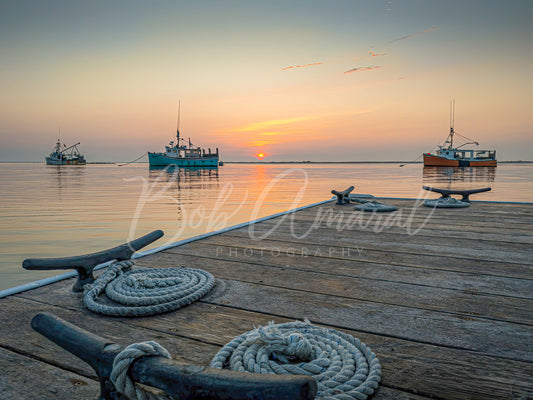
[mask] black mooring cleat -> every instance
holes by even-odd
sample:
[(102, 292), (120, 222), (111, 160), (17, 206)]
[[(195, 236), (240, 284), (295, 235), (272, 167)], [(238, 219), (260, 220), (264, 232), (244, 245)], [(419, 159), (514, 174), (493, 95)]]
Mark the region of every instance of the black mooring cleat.
[[(240, 400), (251, 399), (274, 400), (311, 400), (315, 398), (317, 390), (316, 380), (309, 376), (260, 374), (223, 370), (215, 368), (191, 365), (163, 357), (149, 356), (140, 358), (133, 362), (129, 370), (130, 377), (136, 382), (163, 390), (174, 399)], [(101, 391), (99, 400), (127, 399), (117, 391), (110, 378), (114, 359), (124, 348), (117, 344), (84, 330), (50, 313), (40, 313), (33, 317), (31, 325), (33, 329), (90, 365), (99, 377)]]
[(122, 260), (129, 260), (135, 252), (155, 241), (164, 235), (163, 230), (156, 230), (148, 234), (132, 241), (113, 248), (98, 252), (85, 255), (57, 258), (27, 259), (23, 261), (22, 265), (24, 269), (31, 270), (37, 270), (76, 269), (78, 273), (78, 279), (73, 288), (74, 293), (83, 291), (83, 285), (94, 283), (93, 269), (98, 265), (105, 262), (113, 260), (121, 261)]
[(349, 196), (350, 192), (354, 191), (354, 186), (349, 187), (343, 191), (331, 190), (331, 193), (337, 196), (337, 200), (336, 204), (339, 205), (343, 205), (349, 203), (350, 203)]
[(455, 190), (441, 189), (425, 186), (424, 185), (422, 189), (442, 194), (441, 198), (445, 198), (449, 197), (454, 194), (463, 196), (462, 197), (461, 201), (466, 202), (470, 202), (469, 197), (472, 194), (486, 192), (491, 190), (491, 187), (469, 190)]

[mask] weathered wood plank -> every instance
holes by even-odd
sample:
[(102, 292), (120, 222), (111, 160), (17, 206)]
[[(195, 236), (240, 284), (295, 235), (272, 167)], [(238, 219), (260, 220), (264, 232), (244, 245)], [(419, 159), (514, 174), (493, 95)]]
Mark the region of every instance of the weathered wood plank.
[[(531, 372), (531, 365), (515, 361), (498, 359), (456, 349), (451, 349), (382, 336), (348, 330), (333, 326), (336, 329), (342, 329), (359, 338), (372, 348), (380, 358), (383, 369), (383, 385), (375, 399), (397, 398), (388, 396), (399, 396), (398, 398), (419, 398), (408, 394), (414, 392), (430, 397), (436, 397), (443, 391), (451, 394), (453, 399), (484, 398), (487, 389), (492, 391), (493, 398), (509, 398), (509, 381), (520, 382), (514, 386), (517, 394), (531, 392), (529, 385), (524, 385), (524, 376)], [(126, 344), (131, 341), (155, 340), (162, 344), (170, 351), (174, 358), (189, 360), (206, 365), (219, 348), (208, 343), (213, 341), (221, 346), (234, 337), (258, 325), (265, 325), (268, 321), (285, 322), (290, 319), (271, 314), (255, 313), (235, 308), (232, 303), (234, 296), (225, 284), (222, 289), (226, 296), (217, 303), (196, 303), (179, 311), (151, 317), (130, 319), (126, 318), (101, 318), (97, 324), (104, 331), (112, 330), (106, 336), (120, 335), (117, 341)], [(59, 351), (56, 346), (47, 341), (32, 342), (33, 348), (40, 348), (40, 357), (63, 361), (57, 357)], [(71, 321), (75, 318), (84, 325), (94, 325), (85, 328), (94, 332), (95, 321), (82, 319), (75, 312), (63, 313), (62, 317)], [(183, 343), (185, 337), (196, 338), (199, 344), (195, 347), (177, 345), (167, 336), (172, 336), (175, 341)], [(489, 389), (485, 388), (487, 381), (498, 374), (499, 383), (489, 382)], [(39, 311), (50, 311), (55, 308), (46, 306)], [(391, 386), (399, 389), (391, 392)], [(456, 369), (463, 372), (459, 377)], [(140, 331), (143, 337), (137, 336)], [(428, 371), (427, 365), (432, 365)], [(10, 322), (16, 325), (17, 321)], [(227, 283), (234, 285), (240, 283)]]
[(521, 243), (503, 235), (498, 239), (488, 239), (464, 237), (457, 237), (451, 234), (444, 236), (429, 235), (419, 232), (391, 232), (387, 229), (382, 231), (376, 232), (372, 230), (350, 229), (338, 229), (325, 226), (315, 226), (297, 221), (288, 221), (282, 224), (278, 224), (273, 221), (267, 221), (247, 228), (243, 228), (239, 231), (245, 231), (253, 238), (264, 238), (275, 237), (277, 233), (285, 234), (289, 233), (294, 238), (305, 242), (309, 238), (321, 237), (323, 236), (343, 238), (348, 237), (353, 240), (364, 243), (397, 243), (403, 245), (424, 245), (434, 243), (437, 238), (439, 245), (450, 247), (468, 248), (478, 250), (492, 250), (496, 245), (501, 252), (524, 252), (533, 254), (531, 247), (528, 243)]
[(54, 366), (48, 363), (24, 356), (0, 347), (0, 367), (2, 372), (0, 376), (0, 398), (7, 399), (42, 400), (48, 399), (53, 400), (92, 399), (99, 393), (99, 383), (94, 380)]
[[(322, 273), (392, 282), (407, 283), (437, 288), (460, 290), (467, 293), (471, 292), (529, 299), (532, 297), (533, 281), (524, 279), (465, 272), (449, 271), (427, 267), (373, 263), (358, 260), (358, 252), (354, 250), (350, 253), (345, 249), (338, 248), (331, 251), (329, 247), (322, 246), (311, 249), (300, 244), (291, 244), (265, 240), (260, 242), (241, 240), (237, 242), (230, 238), (216, 236), (205, 241), (181, 246), (167, 251), (173, 253), (229, 261), (318, 272)], [(140, 258), (137, 262), (142, 265), (144, 259)]]
[[(446, 221), (452, 221), (459, 226), (467, 226), (469, 221), (476, 227), (503, 227), (508, 229), (519, 228), (527, 229), (527, 225), (533, 224), (533, 216), (528, 213), (518, 213), (515, 211), (497, 213), (498, 206), (493, 206), (490, 210), (478, 210), (473, 206), (466, 208), (446, 209), (444, 208), (436, 209), (429, 207), (425, 207), (419, 204), (383, 200), (384, 203), (397, 206), (398, 210), (394, 212), (384, 213), (374, 213), (355, 211), (353, 205), (338, 206), (333, 203), (327, 203), (317, 206), (305, 209), (297, 212), (298, 218), (314, 218), (318, 215), (322, 215), (341, 214), (345, 219), (353, 218), (376, 221), (377, 220), (402, 220), (409, 219), (440, 223), (446, 223)], [(528, 209), (533, 211), (533, 205), (529, 205)]]
[[(231, 249), (237, 249), (241, 246), (255, 246), (273, 249), (274, 254), (282, 253), (297, 254), (304, 258), (308, 256), (336, 258), (359, 262), (427, 268), (438, 270), (516, 278), (530, 280), (533, 275), (531, 266), (516, 263), (461, 257), (454, 255), (440, 255), (438, 258), (432, 255), (420, 254), (398, 251), (379, 250), (361, 246), (349, 246), (334, 244), (303, 243), (293, 238), (287, 239), (270, 238), (259, 241), (251, 239), (244, 231), (231, 231), (223, 235), (219, 235), (207, 238), (197, 243), (227, 246)], [(249, 252), (243, 255), (249, 258)]]
[[(309, 244), (356, 247), (363, 246), (370, 249), (391, 252), (407, 252), (415, 254), (423, 254), (437, 256), (446, 256), (450, 254), (473, 259), (488, 259), (496, 261), (512, 262), (533, 266), (530, 247), (526, 245), (499, 244), (497, 248), (493, 246), (478, 246), (464, 247), (459, 243), (455, 245), (448, 245), (444, 239), (438, 242), (433, 239), (423, 243), (409, 242), (405, 240), (374, 240), (366, 238), (353, 238), (350, 231), (343, 235), (331, 230), (315, 230), (306, 235), (304, 241)], [(266, 225), (258, 224), (254, 228), (254, 238), (259, 239), (266, 238), (280, 240), (294, 240), (299, 236), (287, 231), (279, 229), (274, 231)], [(230, 235), (250, 236), (250, 232), (246, 227), (232, 231)]]
[(437, 236), (451, 240), (456, 239), (455, 233), (460, 234), (472, 233), (470, 237), (466, 236), (471, 242), (478, 241), (496, 242), (516, 244), (515, 238), (531, 239), (533, 235), (529, 225), (522, 230), (497, 229), (491, 226), (476, 227), (470, 224), (460, 225), (453, 220), (447, 220), (445, 224), (434, 224), (431, 220), (419, 219), (395, 219), (392, 213), (385, 219), (382, 213), (373, 214), (376, 216), (365, 217), (369, 213), (363, 214), (350, 213), (354, 218), (347, 217), (342, 214), (322, 214), (318, 208), (317, 213), (313, 218), (302, 218), (296, 213), (286, 215), (280, 218), (272, 219), (251, 225), (243, 229), (253, 233), (257, 229), (264, 227), (274, 231), (278, 229), (288, 229), (292, 232), (298, 232), (302, 238), (320, 229), (328, 229), (334, 234), (347, 232), (354, 233), (380, 234), (384, 235), (391, 234), (402, 235), (406, 237)]
[[(31, 329), (30, 321), (38, 312), (50, 312), (89, 331), (123, 345), (144, 341), (146, 337), (156, 340), (168, 350), (174, 358), (196, 364), (205, 365), (218, 350), (217, 346), (210, 347), (198, 341), (176, 336), (172, 332), (173, 327), (169, 326), (163, 331), (156, 332), (142, 328), (136, 329), (131, 329), (131, 321), (139, 321), (144, 318), (135, 319), (107, 317), (93, 313), (81, 306), (76, 296), (63, 300), (63, 304), (68, 302), (72, 304), (70, 308), (24, 299), (17, 296), (2, 299), (2, 309), (0, 316), (3, 334), (0, 338), (0, 347), (18, 349), (22, 353), (56, 364), (80, 374), (96, 378), (94, 371), (85, 363), (59, 347)], [(59, 351), (62, 358), (56, 357)], [(184, 352), (185, 347), (188, 351)]]
[[(112, 318), (99, 316), (82, 309), (77, 312), (15, 297), (6, 298), (4, 313), (13, 316), (2, 320), (3, 329), (11, 339), (9, 343), (32, 359), (37, 358), (60, 368), (79, 371), (82, 375), (96, 378), (89, 366), (30, 329), (27, 321), (38, 312), (51, 312), (90, 331), (104, 336), (124, 345), (147, 340), (155, 340), (169, 350), (173, 358), (199, 365), (207, 365), (222, 345), (228, 342), (240, 333), (253, 328), (249, 320), (253, 319), (255, 325), (267, 324), (273, 316), (247, 313), (243, 318), (242, 311), (198, 302), (179, 311), (146, 318)], [(392, 398), (420, 400), (424, 397), (384, 386), (374, 398), (383, 400)], [(42, 385), (34, 390), (38, 398), (46, 398), (47, 381), (41, 381)], [(66, 398), (66, 393), (72, 393), (68, 386), (62, 386), (58, 391), (62, 394), (60, 398)], [(9, 366), (0, 357), (0, 368)], [(222, 324), (223, 327), (212, 330), (215, 325)], [(6, 393), (11, 393), (11, 389), (6, 387)], [(93, 398), (97, 391), (91, 396), (81, 398)], [(5, 344), (0, 341), (0, 348)], [(16, 335), (22, 331), (24, 335)]]
[[(528, 221), (533, 218), (533, 203), (524, 204), (517, 207), (509, 207), (510, 203), (491, 203), (483, 206), (481, 203), (472, 202), (470, 207), (464, 208), (435, 208), (423, 206), (423, 202), (417, 201), (385, 199), (375, 199), (379, 202), (390, 205), (396, 206), (398, 210), (394, 212), (388, 212), (386, 215), (397, 213), (405, 217), (426, 217), (430, 215), (435, 218), (441, 218), (462, 220), (469, 219), (477, 219), (477, 217), (493, 217), (497, 220), (502, 219), (514, 222)], [(311, 215), (315, 213), (316, 209), (330, 209), (339, 212), (352, 212), (358, 203), (354, 203), (345, 205), (336, 205), (335, 202), (328, 202), (315, 206), (306, 208), (298, 211), (297, 214), (303, 218)]]
[(266, 225), (278, 224), (285, 226), (296, 223), (301, 224), (304, 232), (315, 227), (329, 227), (339, 231), (347, 229), (351, 231), (358, 231), (372, 233), (390, 233), (402, 235), (421, 235), (433, 237), (440, 237), (462, 238), (474, 240), (510, 241), (514, 243), (533, 243), (533, 232), (530, 227), (533, 223), (522, 228), (506, 229), (496, 228), (491, 225), (473, 226), (469, 224), (459, 224), (449, 219), (443, 220), (430, 218), (405, 216), (391, 213), (386, 215), (379, 214), (375, 216), (364, 216), (352, 219), (350, 224), (346, 218), (351, 212), (345, 216), (338, 212), (318, 208), (311, 214), (292, 213), (286, 216), (280, 224), (281, 219), (262, 221)]
[[(186, 256), (178, 260), (188, 261), (187, 266), (207, 270), (226, 283), (240, 280), (251, 291), (246, 294), (247, 301), (255, 304), (247, 306), (241, 303), (238, 307), (260, 312), (255, 303), (263, 303), (257, 298), (265, 296), (267, 302), (273, 298), (288, 297), (279, 308), (291, 307), (302, 308), (298, 313), (290, 315), (296, 318), (308, 317), (314, 313), (313, 303), (325, 307), (341, 318), (352, 318), (355, 309), (361, 310), (357, 325), (343, 326), (348, 329), (363, 330), (413, 340), (480, 351), (489, 354), (533, 361), (533, 356), (524, 349), (524, 345), (531, 338), (530, 315), (527, 307), (531, 302), (514, 299), (519, 305), (509, 301), (502, 303), (502, 297), (466, 295), (459, 291), (450, 291), (405, 285), (400, 291), (392, 285), (364, 283), (345, 276), (334, 277), (282, 268), (269, 269), (261, 266)], [(177, 254), (167, 258), (164, 253), (150, 256), (143, 264), (160, 267), (175, 262)], [(320, 323), (335, 324), (329, 318), (327, 322), (318, 319)], [(269, 307), (262, 310), (269, 313), (276, 313)], [(502, 337), (501, 332), (505, 332), (506, 338)], [(295, 299), (291, 305), (289, 298)], [(500, 307), (507, 311), (501, 313)], [(255, 289), (256, 295), (251, 295)]]
[[(511, 391), (510, 383), (517, 382), (516, 391), (518, 395), (532, 392), (532, 384), (527, 378), (528, 373), (533, 372), (531, 364), (489, 357), (471, 352), (419, 343), (340, 328), (334, 325), (333, 328), (344, 331), (358, 338), (371, 347), (380, 359), (383, 371), (382, 383), (377, 398), (381, 397), (384, 387), (393, 387), (435, 398), (441, 398), (441, 392), (451, 393), (449, 399), (486, 398), (488, 391), (493, 391), (490, 398), (508, 398)], [(196, 337), (200, 339), (208, 337), (224, 345), (231, 338), (258, 326), (264, 325), (271, 320), (280, 323), (295, 319), (281, 316), (253, 312), (233, 307), (231, 291), (227, 291), (228, 297), (219, 302), (200, 305), (205, 308), (200, 313), (194, 313), (192, 309), (186, 308), (179, 312), (161, 315), (153, 319), (140, 321), (143, 325), (152, 327), (173, 325), (177, 327), (178, 334)], [(493, 376), (498, 376), (498, 382), (492, 382)], [(461, 377), (459, 371), (465, 371), (465, 375)]]

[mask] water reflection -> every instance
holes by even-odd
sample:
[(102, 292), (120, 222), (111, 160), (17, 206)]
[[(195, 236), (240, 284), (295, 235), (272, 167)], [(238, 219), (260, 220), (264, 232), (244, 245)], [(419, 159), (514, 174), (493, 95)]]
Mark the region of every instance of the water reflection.
[(204, 208), (214, 201), (213, 194), (219, 193), (219, 175), (218, 168), (214, 167), (194, 167), (180, 168), (176, 166), (167, 166), (165, 167), (149, 167), (147, 184), (143, 190), (144, 201), (148, 203), (152, 203), (151, 207), (154, 209), (161, 206), (173, 209), (167, 216), (174, 215), (169, 220), (174, 220), (178, 226), (183, 223), (187, 216), (196, 208)]
[(425, 166), (423, 169), (423, 181), (424, 185), (448, 189), (455, 189), (460, 190), (484, 187), (490, 187), (495, 180), (496, 174), (496, 167), (435, 167)]
[(196, 188), (216, 188), (218, 185), (219, 173), (217, 167), (194, 167), (182, 168), (171, 166), (164, 167), (149, 167), (149, 179), (150, 183), (164, 182), (167, 183), (174, 182), (174, 188), (180, 190), (180, 189), (190, 187), (192, 184)]
[(84, 184), (85, 166), (76, 166), (74, 165), (70, 166), (50, 165), (46, 165), (46, 174), (51, 178), (46, 180), (49, 182), (55, 182), (55, 188), (59, 190), (66, 188), (78, 188)]
[(158, 175), (162, 172), (172, 176), (176, 176), (193, 179), (197, 177), (205, 177), (218, 179), (218, 167), (192, 167), (182, 168), (175, 166), (168, 166), (164, 167), (150, 166), (149, 169), (149, 175), (154, 176)]

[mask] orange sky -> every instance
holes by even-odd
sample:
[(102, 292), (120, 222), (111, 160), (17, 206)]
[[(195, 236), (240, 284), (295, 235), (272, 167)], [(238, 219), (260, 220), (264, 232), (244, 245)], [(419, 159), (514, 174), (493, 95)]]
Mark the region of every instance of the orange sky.
[(413, 160), (443, 142), (449, 130), (449, 99), (456, 100), (455, 131), (478, 140), (482, 148), (497, 148), (501, 160), (531, 159), (532, 137), (530, 66), (532, 62), (529, 21), (533, 3), (517, 1), (432, 1), (418, 2), (340, 1), (333, 6), (327, 2), (301, 1), (273, 4), (243, 1), (214, 2), (208, 1), (149, 4), (143, 2), (81, 3), (14, 1), (3, 1), (0, 16), (0, 49), (2, 53), (0, 112), (1, 161), (41, 161), (51, 151), (60, 129), (62, 138), (68, 145), (79, 141), (88, 161), (130, 161), (148, 151), (160, 151), (175, 135), (178, 98), (181, 102), (180, 132), (201, 147), (219, 147), (223, 161), (253, 161), (263, 152), (265, 161), (326, 161)]

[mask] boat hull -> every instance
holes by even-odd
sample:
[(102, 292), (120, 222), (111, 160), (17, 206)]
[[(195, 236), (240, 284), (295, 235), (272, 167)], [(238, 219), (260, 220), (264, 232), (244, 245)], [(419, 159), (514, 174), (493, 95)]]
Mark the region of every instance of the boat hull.
[(464, 160), (450, 159), (442, 157), (427, 153), (424, 153), (423, 156), (424, 166), (433, 166), (456, 167), (493, 167), (497, 166), (497, 161), (493, 159), (485, 160)]
[(162, 167), (170, 165), (172, 166), (187, 167), (218, 167), (218, 156), (212, 157), (198, 157), (176, 158), (169, 157), (163, 154), (159, 153), (152, 153), (148, 152), (149, 162), (150, 167)]
[(58, 160), (47, 157), (45, 158), (46, 162), (46, 165), (86, 165), (86, 161), (84, 160)]

